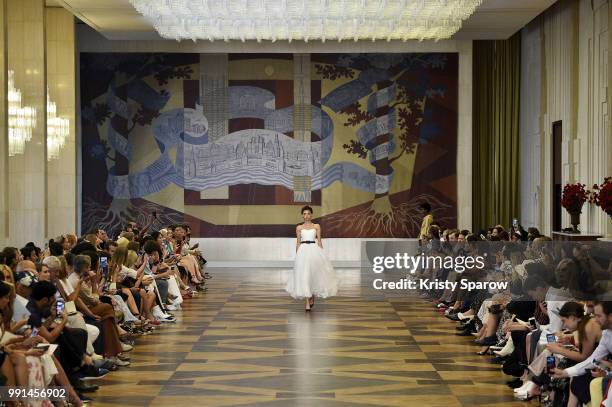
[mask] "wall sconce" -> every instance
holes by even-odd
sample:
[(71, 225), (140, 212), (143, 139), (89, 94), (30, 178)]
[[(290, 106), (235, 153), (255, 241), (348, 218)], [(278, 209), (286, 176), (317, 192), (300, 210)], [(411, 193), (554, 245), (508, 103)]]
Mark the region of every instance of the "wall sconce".
[(32, 131), (36, 126), (36, 108), (28, 106), (21, 107), (22, 99), (21, 91), (14, 86), (14, 71), (10, 70), (8, 72), (8, 126), (9, 148), (9, 156), (13, 156), (24, 153), (26, 142), (30, 141), (32, 137)]
[(55, 102), (51, 101), (48, 89), (47, 90), (47, 160), (58, 159), (60, 151), (64, 146), (70, 131), (69, 124), (69, 120), (65, 118), (57, 117), (57, 107)]

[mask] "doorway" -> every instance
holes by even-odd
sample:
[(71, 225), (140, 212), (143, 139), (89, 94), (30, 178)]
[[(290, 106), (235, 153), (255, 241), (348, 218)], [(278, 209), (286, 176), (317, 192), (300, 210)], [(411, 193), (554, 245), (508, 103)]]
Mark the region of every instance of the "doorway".
[(552, 231), (561, 231), (562, 229), (561, 223), (562, 213), (561, 201), (562, 193), (562, 121), (557, 121), (552, 124), (552, 148), (553, 152), (552, 157), (553, 191), (552, 198)]

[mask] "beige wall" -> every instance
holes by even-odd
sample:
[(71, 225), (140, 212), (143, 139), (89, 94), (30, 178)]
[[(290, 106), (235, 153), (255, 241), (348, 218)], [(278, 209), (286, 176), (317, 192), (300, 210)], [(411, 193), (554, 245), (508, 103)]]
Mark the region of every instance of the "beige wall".
[[(609, 40), (610, 0), (561, 0), (529, 24), (522, 32), (522, 59), (523, 73), (521, 95), (521, 143), (531, 154), (522, 156), (521, 195), (522, 217), (530, 220), (546, 234), (550, 234), (552, 225), (552, 142), (551, 137), (552, 123), (561, 120), (563, 133), (562, 156), (562, 183), (579, 182), (589, 185), (601, 182), (605, 176), (612, 175), (612, 145), (609, 117), (610, 105), (607, 99), (608, 77), (610, 66)], [(612, 222), (599, 208), (592, 205), (585, 205), (581, 218), (581, 231), (612, 235)], [(569, 216), (564, 212), (562, 223), (565, 228), (569, 225)], [(539, 163), (532, 169), (529, 164)]]
[(47, 160), (47, 237), (53, 237), (66, 233), (76, 231), (76, 157), (75, 144), (76, 124), (75, 120), (76, 104), (75, 33), (74, 16), (63, 8), (46, 8), (47, 82), (50, 98), (57, 106), (57, 116), (69, 119), (70, 133), (65, 145), (60, 151), (59, 158)]
[[(0, 131), (3, 135), (0, 144), (0, 195), (0, 244), (20, 247), (28, 241), (33, 241), (42, 246), (45, 240), (61, 232), (70, 232), (75, 230), (75, 154), (74, 145), (75, 95), (75, 70), (74, 57), (75, 51), (74, 18), (62, 9), (45, 10), (45, 0), (3, 0), (0, 9), (0, 55), (0, 87), (3, 96), (0, 101)], [(7, 101), (6, 81), (8, 69), (14, 71), (15, 87), (22, 92), (22, 106), (30, 106), (36, 109), (37, 123), (30, 140), (26, 145), (24, 153), (10, 157), (8, 151), (8, 125), (5, 108)], [(58, 107), (58, 115), (70, 118), (72, 135), (67, 142), (59, 161), (47, 161), (47, 139), (46, 106), (47, 84)]]
[[(0, 97), (0, 247), (3, 247), (8, 235), (7, 225), (8, 223), (8, 196), (7, 192), (8, 176), (7, 168), (8, 164), (7, 142), (6, 113), (6, 97)], [(5, 50), (5, 35), (4, 24), (6, 13), (6, 0), (0, 0), (0, 29), (0, 50)], [(5, 52), (0, 52), (0, 95), (6, 95), (6, 57)]]
[(15, 87), (21, 90), (23, 106), (31, 106), (37, 110), (37, 124), (33, 130), (31, 140), (25, 144), (25, 153), (8, 158), (8, 194), (9, 198), (8, 217), (8, 243), (13, 244), (23, 244), (31, 240), (41, 241), (45, 234), (45, 116), (45, 87), (44, 0), (8, 0), (6, 20), (7, 46), (7, 69), (14, 71)]

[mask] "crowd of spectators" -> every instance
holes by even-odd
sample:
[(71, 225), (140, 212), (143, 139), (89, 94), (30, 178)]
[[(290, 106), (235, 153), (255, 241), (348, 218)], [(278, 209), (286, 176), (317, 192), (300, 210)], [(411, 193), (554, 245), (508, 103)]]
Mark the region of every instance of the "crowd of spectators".
[[(152, 334), (163, 325), (175, 322), (174, 312), (180, 311), (182, 302), (206, 290), (205, 280), (210, 277), (204, 270), (206, 261), (195, 244), (190, 244), (190, 229), (188, 225), (174, 225), (149, 233), (149, 224), (141, 229), (133, 222), (128, 222), (114, 240), (102, 229), (94, 230), (80, 237), (70, 233), (52, 239), (41, 249), (32, 241), (21, 248), (5, 247), (0, 253), (0, 385), (41, 388), (57, 386), (69, 389), (65, 404), (79, 406), (91, 400), (85, 393), (96, 391), (100, 385), (97, 380), (116, 370), (130, 366), (130, 353), (138, 336)], [(26, 401), (12, 400), (8, 405), (52, 406), (52, 401), (44, 399)]]
[(457, 323), (456, 335), (472, 338), (472, 343), (480, 348), (475, 352), (500, 366), (509, 377), (507, 385), (513, 388), (515, 397), (520, 400), (539, 399), (541, 405), (561, 407), (592, 406), (612, 406), (610, 384), (612, 341), (612, 253), (609, 242), (560, 242), (543, 235), (535, 228), (523, 229), (518, 223), (507, 229), (500, 225), (475, 233), (465, 230), (443, 230), (430, 219), (421, 236), (421, 251), (429, 256), (479, 256), (485, 259), (485, 266), (469, 268), (462, 272), (437, 266), (421, 269), (413, 278), (457, 282), (462, 279), (474, 282), (494, 281), (507, 283), (504, 289), (445, 289), (423, 292), (422, 296), (430, 300), (441, 316)]

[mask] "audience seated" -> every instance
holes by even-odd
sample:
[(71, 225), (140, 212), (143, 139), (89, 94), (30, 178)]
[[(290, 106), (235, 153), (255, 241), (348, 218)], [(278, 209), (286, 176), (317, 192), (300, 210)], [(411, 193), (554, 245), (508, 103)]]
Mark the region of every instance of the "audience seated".
[[(116, 370), (130, 366), (130, 353), (138, 336), (153, 334), (165, 324), (177, 321), (170, 311), (180, 311), (184, 301), (206, 290), (205, 279), (210, 277), (204, 270), (205, 260), (196, 246), (190, 246), (190, 228), (185, 225), (166, 225), (163, 229), (147, 234), (154, 218), (141, 229), (135, 222), (128, 222), (113, 241), (102, 228), (93, 230), (79, 238), (73, 234), (65, 234), (50, 240), (45, 250), (39, 249), (34, 242), (27, 242), (22, 249), (7, 247), (0, 252), (0, 372), (1, 385), (34, 387), (61, 386), (69, 388), (71, 404), (79, 406), (91, 400), (84, 394), (98, 389), (94, 381)], [(50, 401), (44, 400), (41, 405), (52, 405)], [(19, 405), (16, 400), (8, 405)]]
[[(579, 242), (554, 242), (534, 228), (523, 229), (521, 225), (506, 229), (501, 225), (495, 225), (488, 230), (473, 234), (466, 230), (445, 229), (441, 234), (439, 227), (433, 223), (421, 244), (422, 254), (434, 257), (483, 256), (486, 260), (482, 268), (468, 267), (462, 272), (453, 269), (436, 266), (418, 271), (412, 278), (436, 279), (451, 282), (466, 280), (471, 282), (496, 281), (507, 283), (506, 289), (449, 289), (423, 292), (422, 296), (431, 300), (441, 315), (458, 323), (456, 335), (473, 338), (473, 343), (482, 347), (475, 351), (482, 356), (490, 355), (492, 363), (499, 364), (507, 375), (515, 378), (507, 382), (519, 400), (530, 400), (536, 396), (542, 405), (562, 407), (592, 406), (597, 407), (610, 391), (610, 374), (604, 367), (610, 368), (612, 313), (609, 296), (612, 278), (611, 248), (595, 243), (589, 245)], [(585, 370), (594, 367), (593, 359), (605, 369)], [(592, 400), (597, 400), (597, 404), (587, 404)]]

